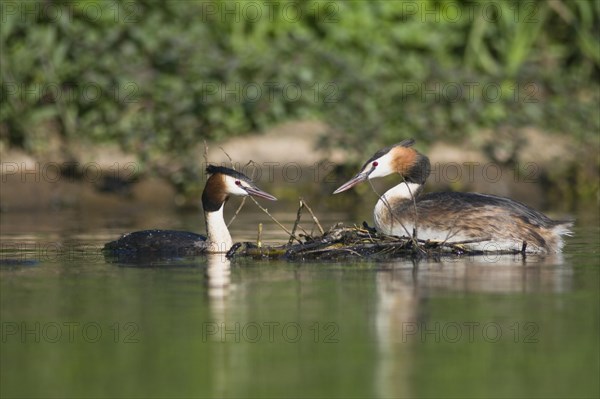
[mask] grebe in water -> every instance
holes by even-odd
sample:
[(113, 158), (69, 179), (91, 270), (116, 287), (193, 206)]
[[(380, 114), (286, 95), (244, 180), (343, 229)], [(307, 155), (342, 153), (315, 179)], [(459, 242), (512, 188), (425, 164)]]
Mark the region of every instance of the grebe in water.
[(571, 221), (554, 221), (541, 213), (519, 202), (506, 198), (493, 195), (475, 193), (443, 192), (420, 195), (424, 184), (430, 173), (430, 164), (429, 159), (412, 148), (415, 140), (409, 139), (376, 152), (364, 165), (359, 173), (336, 190), (334, 194), (345, 191), (363, 181), (396, 173), (400, 174), (404, 181), (391, 189), (381, 196), (374, 209), (374, 220), (377, 230), (387, 235), (402, 236), (412, 236), (416, 233), (416, 238), (450, 243), (455, 242), (472, 242), (463, 244), (469, 249), (487, 251), (524, 251), (531, 253), (560, 252), (563, 246), (562, 235), (570, 235)]
[(224, 205), (231, 195), (242, 196), (250, 195), (276, 201), (275, 197), (261, 190), (245, 175), (229, 168), (209, 165), (206, 170), (209, 176), (202, 194), (202, 201), (207, 231), (207, 237), (195, 233), (170, 230), (150, 230), (138, 231), (126, 234), (117, 240), (107, 243), (104, 247), (105, 251), (135, 255), (156, 253), (162, 255), (193, 255), (201, 253), (220, 253), (227, 252), (231, 247), (233, 243), (223, 216)]

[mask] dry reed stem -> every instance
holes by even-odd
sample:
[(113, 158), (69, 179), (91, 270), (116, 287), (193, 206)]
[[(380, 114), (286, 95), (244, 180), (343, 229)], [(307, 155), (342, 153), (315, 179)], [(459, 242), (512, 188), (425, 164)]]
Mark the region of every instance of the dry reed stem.
[(297, 242), (302, 243), (300, 239), (299, 239), (293, 234), (284, 226), (274, 217), (269, 213), (267, 209), (263, 207), (251, 196), (249, 198), (268, 216), (281, 228), (290, 236), (292, 236)]
[(300, 199), (299, 203), (299, 207), (297, 213), (295, 223), (294, 223), (290, 237), (288, 241), (288, 245), (291, 245), (293, 241), (295, 234), (299, 224), (304, 206), (302, 199)]
[(323, 235), (325, 234), (325, 232), (319, 221), (311, 209), (303, 198), (300, 198), (301, 203), (304, 204), (304, 205), (312, 217), (313, 220), (316, 224), (322, 236)]

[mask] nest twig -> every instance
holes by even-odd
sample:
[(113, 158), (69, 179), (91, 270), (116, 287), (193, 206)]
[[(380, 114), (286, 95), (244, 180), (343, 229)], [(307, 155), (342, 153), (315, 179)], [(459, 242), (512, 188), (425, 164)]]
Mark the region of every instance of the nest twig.
[[(301, 239), (295, 235), (304, 208), (310, 210), (305, 201), (301, 199), (295, 222), (291, 232), (275, 219), (271, 214), (267, 213), (290, 237), (287, 244), (279, 246), (258, 246), (252, 243), (239, 243), (234, 245), (227, 254), (228, 258), (244, 256), (258, 258), (297, 260), (335, 260), (351, 258), (375, 258), (384, 259), (405, 257), (412, 258), (418, 258), (429, 257), (434, 258), (451, 255), (474, 255), (483, 254), (482, 251), (470, 249), (465, 245), (488, 240), (488, 238), (473, 240), (454, 242), (422, 240), (414, 237), (400, 237), (384, 235), (371, 228), (364, 221), (362, 226), (347, 227), (340, 223), (333, 226), (327, 231), (318, 236), (300, 234)], [(312, 211), (309, 211), (315, 223), (320, 226), (318, 220)]]

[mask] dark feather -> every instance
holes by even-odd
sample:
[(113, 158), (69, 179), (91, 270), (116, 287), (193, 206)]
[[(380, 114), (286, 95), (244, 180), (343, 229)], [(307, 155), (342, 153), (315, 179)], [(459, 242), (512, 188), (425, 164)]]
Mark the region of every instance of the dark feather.
[(526, 223), (545, 228), (551, 228), (565, 222), (552, 220), (542, 213), (529, 207), (523, 203), (507, 198), (493, 195), (476, 193), (446, 192), (437, 192), (423, 195), (417, 198), (417, 202), (420, 209), (438, 212), (464, 212), (475, 211), (479, 208), (484, 207), (497, 207), (502, 210), (522, 219)]
[(169, 257), (196, 255), (205, 252), (206, 248), (206, 237), (202, 235), (190, 232), (171, 230), (143, 230), (125, 234), (118, 239), (105, 244), (103, 251), (124, 256), (153, 255)]
[(246, 181), (244, 182), (253, 183), (251, 179), (245, 175), (232, 169), (226, 167), (213, 165), (207, 165), (206, 172), (211, 175), (217, 174), (221, 174), (228, 175), (236, 179)]

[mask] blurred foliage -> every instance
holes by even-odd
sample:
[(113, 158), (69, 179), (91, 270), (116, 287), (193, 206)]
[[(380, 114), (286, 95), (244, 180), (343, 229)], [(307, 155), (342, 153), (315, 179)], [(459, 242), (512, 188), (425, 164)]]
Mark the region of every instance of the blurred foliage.
[[(341, 26), (330, 27), (332, 32), (324, 37), (335, 36), (334, 31), (357, 32), (328, 50), (343, 60), (344, 68), (338, 76), (342, 101), (333, 113), (341, 132), (351, 132), (351, 147), (361, 149), (361, 143), (376, 141), (374, 148), (379, 147), (382, 140), (389, 143), (411, 136), (430, 142), (441, 138), (459, 139), (485, 128), (532, 125), (573, 135), (578, 140), (594, 138), (600, 130), (600, 118), (597, 109), (600, 99), (599, 3), (582, 1), (564, 2), (497, 2), (467, 1), (458, 3), (463, 7), (457, 14), (455, 2), (431, 1), (416, 8), (398, 7), (396, 2), (365, 3), (361, 2), (341, 3), (340, 15), (350, 14), (356, 16), (355, 20), (341, 19)], [(334, 140), (340, 141), (339, 136), (329, 136)]]
[[(600, 130), (598, 107), (600, 100), (599, 1), (575, 1), (313, 1), (244, 2), (234, 1), (54, 1), (1, 3), (1, 82), (0, 139), (4, 146), (20, 147), (33, 154), (43, 153), (57, 136), (61, 150), (68, 153), (72, 143), (118, 142), (124, 149), (137, 153), (148, 170), (157, 170), (183, 191), (197, 173), (198, 145), (203, 139), (217, 141), (290, 119), (319, 118), (327, 121), (334, 131), (324, 137), (323, 145), (344, 147), (364, 156), (366, 142), (369, 151), (410, 136), (426, 141), (464, 138), (483, 128), (532, 125), (570, 135), (581, 144), (595, 138)], [(160, 168), (171, 163), (177, 167)]]

